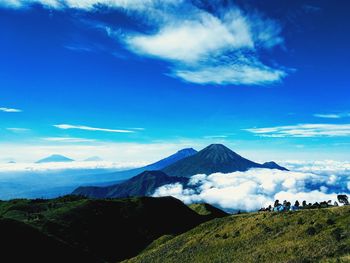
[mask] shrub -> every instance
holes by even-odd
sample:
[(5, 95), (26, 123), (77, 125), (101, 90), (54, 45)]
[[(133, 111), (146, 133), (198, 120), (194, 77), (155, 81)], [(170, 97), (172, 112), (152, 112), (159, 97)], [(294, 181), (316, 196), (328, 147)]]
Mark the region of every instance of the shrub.
[(313, 227), (309, 227), (308, 229), (307, 227), (306, 233), (311, 236), (315, 235), (316, 233), (316, 229)]
[(299, 216), (297, 223), (299, 225), (303, 225), (304, 223), (303, 219), (300, 217)]
[(335, 223), (335, 221), (333, 219), (329, 218), (328, 218), (326, 222), (328, 225), (334, 225)]

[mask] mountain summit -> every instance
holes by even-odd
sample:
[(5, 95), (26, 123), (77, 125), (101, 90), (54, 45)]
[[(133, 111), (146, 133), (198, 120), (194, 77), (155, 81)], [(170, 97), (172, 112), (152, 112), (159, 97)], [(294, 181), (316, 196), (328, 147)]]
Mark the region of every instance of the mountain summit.
[(50, 156), (39, 160), (35, 163), (42, 163), (59, 162), (70, 162), (74, 161), (74, 160), (64, 156), (62, 155), (54, 154)]
[[(221, 144), (212, 144), (200, 151), (196, 154), (189, 157), (183, 159), (161, 170), (170, 176), (185, 177), (189, 177), (196, 174), (209, 174), (217, 172), (227, 173), (239, 171), (245, 171), (251, 168), (271, 168), (244, 158), (225, 146)], [(273, 168), (280, 169), (275, 167)]]

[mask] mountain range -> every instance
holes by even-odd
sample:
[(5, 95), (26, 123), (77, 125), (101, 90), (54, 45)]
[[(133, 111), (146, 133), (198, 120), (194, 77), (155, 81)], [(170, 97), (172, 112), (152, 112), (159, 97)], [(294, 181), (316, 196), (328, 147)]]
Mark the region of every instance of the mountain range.
[[(100, 187), (86, 186), (75, 189), (72, 194), (87, 196), (93, 198), (108, 198), (138, 196), (151, 196), (158, 187), (168, 184), (179, 183), (185, 186), (188, 182), (190, 177), (197, 174), (211, 174), (216, 172), (227, 173), (242, 171), (246, 171), (252, 168), (260, 168), (271, 169), (288, 170), (280, 166), (274, 162), (269, 162), (262, 164), (257, 163), (244, 158), (225, 146), (220, 144), (212, 144), (198, 152), (192, 149), (185, 149), (169, 157), (151, 165), (139, 168), (143, 172), (120, 184), (115, 184), (110, 186)], [(159, 168), (154, 171), (145, 171), (142, 169)], [(170, 165), (164, 167), (165, 163)], [(131, 172), (136, 172), (134, 168)]]

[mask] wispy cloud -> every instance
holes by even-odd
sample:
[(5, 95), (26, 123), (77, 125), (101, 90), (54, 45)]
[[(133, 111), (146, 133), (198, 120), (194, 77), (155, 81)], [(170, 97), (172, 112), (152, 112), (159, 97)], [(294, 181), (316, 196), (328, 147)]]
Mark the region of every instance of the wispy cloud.
[(282, 29), (279, 23), (255, 11), (244, 10), (233, 4), (223, 4), (219, 1), (208, 2), (205, 9), (200, 1), (166, 0), (88, 0), (84, 1), (66, 0), (4, 0), (1, 4), (17, 8), (25, 7), (35, 3), (40, 3), (44, 6), (58, 9), (73, 8), (88, 11), (94, 11), (102, 5), (107, 6), (111, 9), (118, 9), (126, 11), (126, 15), (146, 25), (147, 29), (143, 31), (133, 31), (129, 28), (124, 30), (118, 25), (116, 30), (111, 27), (105, 27), (110, 37), (118, 39), (130, 51), (138, 55), (166, 61), (170, 64), (171, 73), (166, 74), (195, 84), (237, 85), (263, 85), (281, 81), (287, 74), (287, 70), (273, 62), (261, 59), (261, 54), (283, 44)]
[(345, 137), (350, 136), (350, 124), (297, 124), (299, 125), (281, 126), (261, 128), (256, 128), (244, 129), (247, 131), (255, 134), (262, 137)]
[(90, 131), (99, 131), (103, 132), (120, 133), (132, 133), (136, 132), (130, 129), (129, 130), (123, 129), (116, 129), (100, 128), (87, 126), (77, 125), (61, 124), (57, 124), (59, 125), (52, 125), (57, 128), (66, 130), (69, 129), (76, 129)]
[(26, 132), (31, 130), (27, 128), (16, 128), (12, 127), (14, 128), (6, 128), (6, 130), (17, 133)]
[(45, 137), (47, 138), (42, 138), (43, 140), (53, 142), (71, 143), (89, 142), (94, 142), (97, 140), (84, 138), (66, 137)]
[(224, 139), (228, 137), (228, 135), (207, 135), (209, 136), (205, 136), (202, 138), (209, 139)]
[[(152, 23), (154, 30), (152, 34), (139, 32), (131, 33), (120, 36), (131, 51), (144, 56), (148, 56), (168, 61), (172, 64), (171, 75), (192, 83), (203, 84), (232, 84), (261, 85), (278, 81), (286, 76), (286, 72), (280, 68), (271, 67), (259, 60), (259, 52), (270, 49), (283, 43), (280, 26), (274, 21), (264, 19), (257, 15), (252, 16), (245, 14), (236, 6), (227, 7), (216, 14), (198, 8), (194, 5), (187, 3), (187, 13), (185, 8), (171, 9), (167, 18), (160, 22), (158, 18)], [(181, 10), (187, 15), (174, 15)]]
[(343, 113), (338, 113), (322, 114), (316, 114), (312, 115), (315, 117), (322, 118), (334, 119), (338, 119), (348, 117), (350, 117), (350, 113), (346, 112), (341, 112)]
[(0, 107), (0, 112), (15, 113), (22, 112), (22, 110), (13, 108)]

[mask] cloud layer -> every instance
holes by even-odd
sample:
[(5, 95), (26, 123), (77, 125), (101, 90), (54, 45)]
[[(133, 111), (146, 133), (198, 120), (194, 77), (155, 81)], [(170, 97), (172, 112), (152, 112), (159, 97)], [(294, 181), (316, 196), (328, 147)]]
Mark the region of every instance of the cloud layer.
[(281, 201), (286, 200), (293, 202), (297, 200), (301, 201), (305, 200), (311, 203), (331, 200), (335, 201), (337, 193), (348, 193), (350, 190), (350, 170), (335, 174), (329, 171), (327, 173), (319, 174), (309, 172), (289, 171), (284, 171), (265, 169), (252, 169), (245, 172), (236, 172), (227, 174), (217, 173), (209, 175), (196, 175), (191, 178), (189, 187), (185, 188), (180, 184), (174, 184), (162, 186), (155, 191), (154, 196), (164, 196), (171, 195), (182, 200), (187, 203), (201, 202), (205, 202), (216, 205), (229, 211), (241, 210), (248, 211), (253, 211), (271, 204), (277, 199)]
[(299, 124), (297, 125), (281, 126), (261, 128), (254, 128), (246, 129), (246, 131), (250, 132), (262, 137), (277, 137), (275, 138), (284, 137), (341, 137), (350, 136), (350, 124)]
[(164, 0), (63, 0), (4, 0), (1, 5), (14, 8), (23, 8), (38, 3), (49, 8), (60, 9), (73, 8), (90, 12), (98, 10), (102, 5), (110, 8), (123, 11), (138, 23), (147, 26), (143, 31), (133, 31), (121, 28), (117, 25), (106, 27), (107, 34), (119, 41), (130, 51), (136, 54), (166, 61), (170, 64), (170, 75), (191, 83), (223, 85), (227, 84), (240, 85), (263, 85), (280, 81), (286, 76), (286, 71), (277, 65), (271, 66), (268, 62), (261, 59), (261, 54), (283, 44), (283, 39), (281, 35), (281, 27), (277, 22), (267, 18), (257, 12), (247, 12), (232, 4), (222, 4), (226, 1), (215, 1), (209, 4), (202, 1)]

